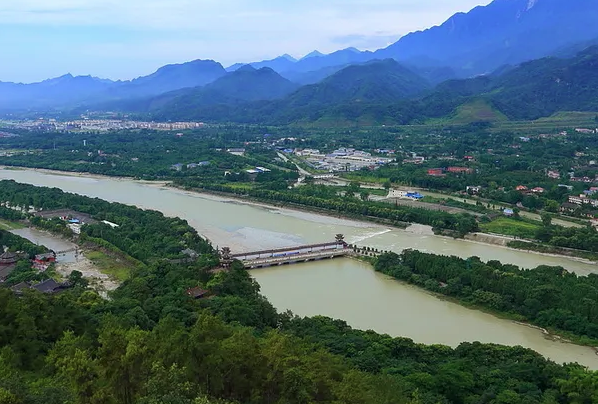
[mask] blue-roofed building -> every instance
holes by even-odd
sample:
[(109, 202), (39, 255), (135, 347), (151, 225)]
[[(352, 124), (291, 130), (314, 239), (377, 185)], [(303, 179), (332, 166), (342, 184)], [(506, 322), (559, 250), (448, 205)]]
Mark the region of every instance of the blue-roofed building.
[(507, 208), (503, 210), (503, 214), (508, 217), (514, 216), (515, 213), (513, 209)]
[(409, 198), (417, 200), (420, 200), (424, 198), (424, 195), (423, 195), (418, 192), (407, 192), (406, 196)]

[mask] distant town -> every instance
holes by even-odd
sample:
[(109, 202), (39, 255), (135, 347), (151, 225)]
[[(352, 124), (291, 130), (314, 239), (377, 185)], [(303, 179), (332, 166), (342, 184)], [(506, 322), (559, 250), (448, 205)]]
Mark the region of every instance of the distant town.
[(204, 122), (150, 122), (125, 119), (94, 119), (83, 117), (81, 119), (69, 121), (62, 121), (55, 119), (10, 120), (0, 120), (0, 128), (11, 129), (21, 129), (42, 131), (75, 132), (94, 132), (111, 131), (131, 129), (141, 129), (162, 130), (167, 131), (196, 129), (204, 126)]

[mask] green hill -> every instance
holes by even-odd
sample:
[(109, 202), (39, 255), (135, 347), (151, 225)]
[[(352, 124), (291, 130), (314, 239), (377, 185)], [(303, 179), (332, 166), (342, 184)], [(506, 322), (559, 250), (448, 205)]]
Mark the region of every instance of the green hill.
[(269, 69), (241, 69), (199, 89), (183, 90), (153, 99), (146, 110), (154, 111), (155, 119), (201, 119), (206, 121), (275, 124), (367, 125), (396, 124), (419, 124), (431, 121), (458, 124), (482, 121), (488, 122), (533, 120), (551, 116), (560, 111), (598, 112), (598, 47), (591, 47), (571, 59), (544, 58), (513, 67), (505, 66), (497, 74), (481, 76), (464, 80), (448, 80), (433, 88), (425, 79), (393, 60), (378, 61), (347, 67), (317, 84), (304, 86), (295, 91), (295, 85)]
[(438, 119), (432, 120), (432, 123), (461, 124), (467, 124), (477, 122), (500, 122), (509, 120), (506, 116), (495, 108), (486, 100), (482, 98), (474, 98), (457, 107), (451, 115)]
[(149, 105), (149, 110), (161, 109), (160, 113), (164, 115), (176, 114), (182, 111), (192, 111), (200, 107), (211, 106), (221, 104), (237, 104), (250, 101), (271, 100), (283, 97), (296, 90), (299, 86), (282, 77), (270, 68), (262, 68), (258, 70), (250, 66), (245, 66), (203, 87), (189, 89), (156, 97)]

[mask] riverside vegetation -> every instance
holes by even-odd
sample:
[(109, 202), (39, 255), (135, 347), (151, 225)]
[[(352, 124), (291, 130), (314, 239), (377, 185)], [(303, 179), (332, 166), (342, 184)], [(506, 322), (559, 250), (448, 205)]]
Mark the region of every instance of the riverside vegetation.
[[(558, 365), (527, 349), (477, 343), (465, 343), (456, 348), (417, 344), (410, 340), (354, 330), (341, 321), (319, 317), (300, 319), (289, 313), (278, 313), (259, 293), (259, 285), (236, 263), (229, 272), (210, 272), (217, 262), (214, 249), (182, 220), (167, 218), (158, 213), (43, 188), (2, 181), (2, 198), (38, 207), (58, 208), (68, 204), (99, 219), (109, 218), (120, 226), (84, 225), (83, 232), (142, 261), (144, 265), (133, 270), (129, 278), (106, 301), (82, 283), (58, 295), (46, 295), (27, 290), (20, 298), (7, 288), (0, 288), (0, 400), (7, 403), (263, 403), (567, 403), (592, 403), (596, 398), (598, 373), (588, 371), (577, 365)], [(161, 257), (177, 257), (176, 251), (191, 245), (201, 253), (195, 263), (175, 264)], [(194, 300), (186, 294), (185, 289), (200, 286), (213, 294), (210, 299)]]
[(494, 312), (503, 313), (521, 321), (525, 321), (569, 335), (579, 341), (596, 346), (598, 345), (598, 275), (579, 276), (560, 267), (540, 266), (534, 269), (525, 270), (510, 264), (502, 264), (497, 261), (482, 262), (476, 256), (466, 259), (424, 253), (412, 250), (405, 250), (400, 255), (392, 253), (380, 255), (375, 264), (376, 270), (396, 278), (424, 288)]

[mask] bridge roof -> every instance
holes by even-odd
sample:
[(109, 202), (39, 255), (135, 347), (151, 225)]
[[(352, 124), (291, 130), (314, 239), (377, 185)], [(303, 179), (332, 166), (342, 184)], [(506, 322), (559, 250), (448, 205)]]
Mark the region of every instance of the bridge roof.
[(325, 243), (299, 246), (282, 248), (278, 249), (274, 249), (259, 251), (250, 252), (234, 254), (232, 256), (233, 258), (240, 257), (265, 254), (270, 253), (276, 253), (283, 252), (292, 251), (311, 248), (326, 247), (330, 247), (339, 245), (339, 243), (335, 242)]

